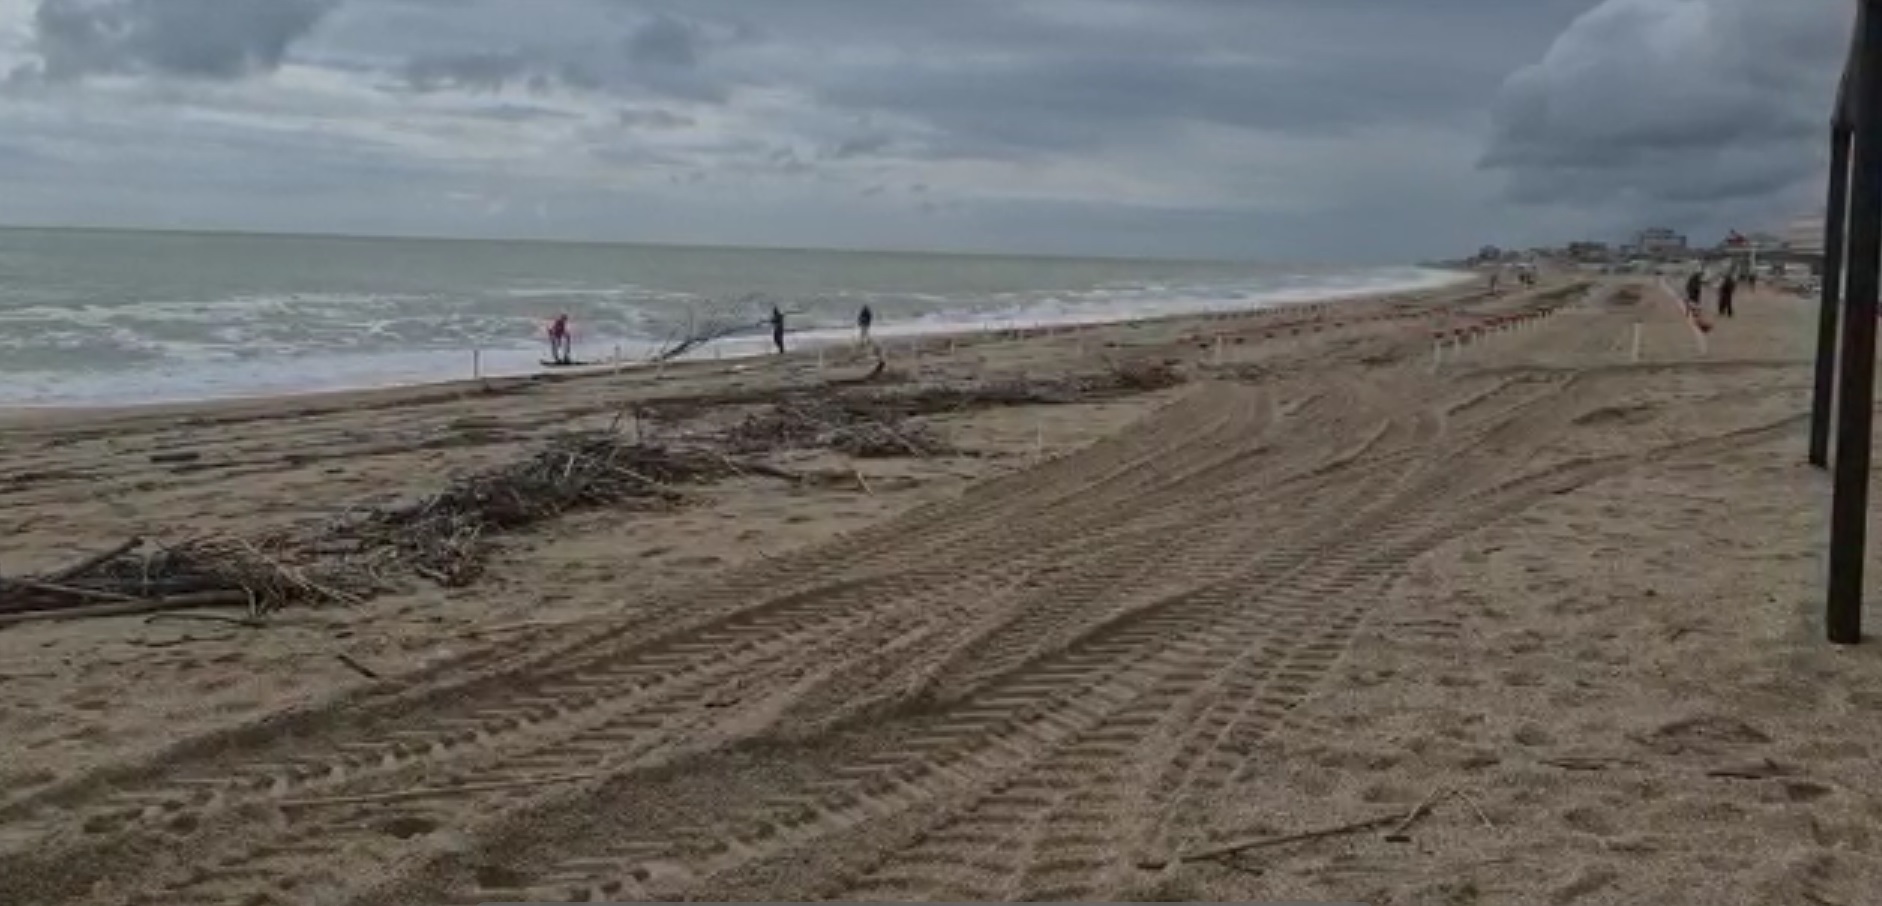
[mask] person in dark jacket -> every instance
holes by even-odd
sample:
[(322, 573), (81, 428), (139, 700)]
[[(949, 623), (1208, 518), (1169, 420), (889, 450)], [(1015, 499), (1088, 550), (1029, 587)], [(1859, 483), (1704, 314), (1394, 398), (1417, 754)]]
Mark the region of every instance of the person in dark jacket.
[(870, 332), (873, 321), (873, 313), (869, 305), (864, 305), (860, 310), (856, 320), (859, 331), (859, 345), (866, 345), (869, 341)]
[(1695, 270), (1689, 277), (1685, 285), (1685, 300), (1690, 314), (1696, 315), (1700, 313), (1702, 305), (1701, 296), (1704, 282), (1703, 271)]
[(769, 320), (771, 325), (773, 339), (777, 354), (783, 354), (785, 350), (785, 314), (774, 305)]
[(1717, 287), (1717, 303), (1720, 316), (1729, 318), (1734, 317), (1733, 300), (1736, 288), (1736, 279), (1728, 273)]

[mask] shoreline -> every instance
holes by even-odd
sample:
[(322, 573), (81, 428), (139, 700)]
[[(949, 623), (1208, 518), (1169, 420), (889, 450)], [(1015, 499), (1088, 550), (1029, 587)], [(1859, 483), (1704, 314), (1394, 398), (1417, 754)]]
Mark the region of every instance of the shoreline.
[[(11, 434), (0, 467), (0, 516), (13, 530), (5, 574), (41, 576), (140, 539), (284, 537), (288, 557), (344, 557), (289, 533), (405, 506), (428, 514), (443, 494), (544, 457), (563, 475), (568, 432), (672, 451), (722, 452), (741, 467), (693, 484), (650, 472), (684, 501), (567, 508), (475, 536), (484, 571), (462, 585), (432, 582), (401, 556), (303, 562), (374, 569), (392, 585), (348, 607), (297, 600), (254, 621), (213, 613), (0, 624), (0, 901), (79, 905), (153, 894), (164, 902), (281, 901), (285, 890), (373, 903), (606, 899), (1388, 901), (1661, 901), (1695, 889), (1724, 904), (1862, 900), (1882, 869), (1846, 844), (1872, 835), (1873, 727), (1882, 663), (1824, 647), (1814, 626), (1822, 480), (1795, 460), (1810, 383), (1802, 299), (1751, 293), (1702, 354), (1649, 282), (1552, 273), (1538, 287), (1491, 296), (1476, 287), (1277, 314), (1235, 314), (936, 344), (873, 381), (866, 355), (674, 366), (664, 381), (607, 373), (315, 410), (258, 403), (196, 417), (53, 423)], [(852, 446), (778, 427), (799, 414), (824, 427), (856, 411), (923, 447)], [(1296, 841), (1267, 851), (1262, 874), (1183, 854), (1239, 839)], [(930, 826), (1008, 826), (1018, 815), (1039, 848), (926, 833)], [(1430, 357), (1434, 330), (1502, 322), (1440, 368)], [(1111, 392), (1138, 364), (1187, 379)], [(782, 820), (776, 802), (811, 803), (813, 821)], [(710, 839), (741, 839), (750, 850), (693, 847)], [(1022, 796), (956, 795), (999, 785)]]
[[(292, 405), (299, 416), (355, 406), (382, 407), (459, 399), (470, 394), (503, 393), (534, 385), (588, 380), (603, 376), (684, 373), (715, 369), (741, 370), (778, 358), (764, 351), (711, 357), (688, 356), (664, 363), (641, 361), (601, 361), (557, 368), (539, 367), (534, 371), (337, 388), (126, 403), (25, 405), (0, 404), (0, 431), (79, 422), (205, 417), (219, 414), (235, 417), (254, 409)], [(876, 332), (875, 345), (890, 350), (936, 342), (1022, 341), (1036, 336), (1255, 315), (1267, 311), (1300, 310), (1321, 306), (1420, 300), (1429, 296), (1462, 291), (1477, 275), (1459, 270), (1446, 282), (1395, 290), (1370, 291), (1293, 301), (1265, 301), (1253, 307), (1155, 314), (1138, 317), (1021, 326), (991, 322), (981, 328)], [(799, 361), (833, 351), (855, 348), (853, 342), (831, 335), (785, 353), (784, 361)]]

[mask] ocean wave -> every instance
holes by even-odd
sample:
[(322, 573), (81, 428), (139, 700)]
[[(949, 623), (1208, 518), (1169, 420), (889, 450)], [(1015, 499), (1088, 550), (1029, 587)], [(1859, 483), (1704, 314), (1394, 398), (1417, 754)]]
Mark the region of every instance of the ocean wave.
[(877, 333), (887, 337), (1119, 320), (1278, 306), (1354, 295), (1435, 287), (1464, 278), (1454, 273), (1409, 267), (1345, 272), (1275, 273), (1183, 281), (1167, 279), (1110, 279), (1079, 286), (979, 293), (901, 292), (837, 287), (796, 298), (745, 295), (728, 304), (703, 294), (647, 288), (629, 283), (532, 282), (465, 288), (460, 292), (250, 292), (209, 299), (130, 300), (114, 304), (0, 303), (0, 405), (83, 405), (170, 401), (357, 388), (468, 377), (471, 350), (478, 350), (486, 374), (535, 371), (546, 320), (563, 310), (570, 313), (580, 355), (644, 357), (693, 315), (703, 318), (730, 312), (753, 319), (753, 335), (727, 341), (706, 356), (762, 353), (767, 343), (758, 322), (771, 303), (789, 309), (799, 345), (849, 339), (859, 305), (875, 308)]

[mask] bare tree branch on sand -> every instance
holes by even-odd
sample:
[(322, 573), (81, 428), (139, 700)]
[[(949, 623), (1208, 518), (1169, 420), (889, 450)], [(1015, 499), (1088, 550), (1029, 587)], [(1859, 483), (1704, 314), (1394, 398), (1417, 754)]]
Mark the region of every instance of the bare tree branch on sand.
[[(689, 307), (686, 320), (669, 331), (665, 340), (656, 348), (649, 360), (658, 362), (673, 360), (716, 341), (745, 335), (760, 336), (768, 329), (769, 302), (764, 296), (750, 294), (733, 299), (725, 300), (706, 300), (701, 304)], [(800, 309), (789, 308), (784, 311), (787, 317), (801, 314)]]

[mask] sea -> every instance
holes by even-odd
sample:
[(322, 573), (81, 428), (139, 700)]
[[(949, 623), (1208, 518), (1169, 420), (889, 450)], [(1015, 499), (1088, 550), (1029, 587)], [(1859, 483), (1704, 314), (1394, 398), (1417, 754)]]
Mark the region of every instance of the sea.
[(878, 338), (1113, 321), (1149, 316), (1251, 309), (1438, 286), (1464, 278), (1457, 273), (1420, 267), (1298, 267), (1238, 263), (627, 245), (86, 230), (0, 229), (0, 408), (114, 406), (368, 388), (541, 371), (547, 354), (545, 327), (557, 314), (568, 314), (578, 361), (642, 363), (691, 333), (721, 337), (686, 354), (695, 359), (763, 354), (771, 341), (763, 321), (774, 305), (785, 312), (792, 347), (853, 341), (858, 309), (871, 306)]

